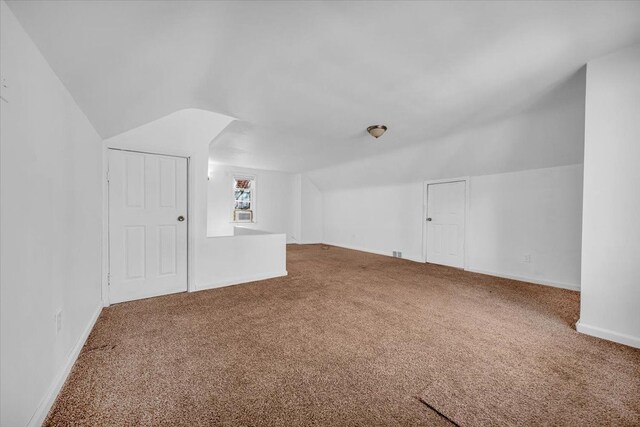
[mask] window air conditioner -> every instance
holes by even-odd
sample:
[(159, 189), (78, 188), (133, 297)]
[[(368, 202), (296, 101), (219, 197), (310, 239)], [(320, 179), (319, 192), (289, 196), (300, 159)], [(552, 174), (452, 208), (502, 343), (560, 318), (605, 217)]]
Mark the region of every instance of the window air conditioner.
[(248, 210), (236, 210), (235, 213), (235, 222), (252, 222), (253, 220), (253, 215), (252, 211)]

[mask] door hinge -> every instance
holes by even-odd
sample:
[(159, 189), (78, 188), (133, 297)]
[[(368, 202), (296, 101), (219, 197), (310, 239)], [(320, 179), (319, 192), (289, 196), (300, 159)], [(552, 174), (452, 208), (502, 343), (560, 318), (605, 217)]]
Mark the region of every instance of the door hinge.
[(108, 170), (106, 173), (106, 178), (107, 182), (110, 182), (110, 174)]
[(110, 286), (111, 280), (111, 276), (109, 272), (107, 275), (107, 282), (108, 286)]

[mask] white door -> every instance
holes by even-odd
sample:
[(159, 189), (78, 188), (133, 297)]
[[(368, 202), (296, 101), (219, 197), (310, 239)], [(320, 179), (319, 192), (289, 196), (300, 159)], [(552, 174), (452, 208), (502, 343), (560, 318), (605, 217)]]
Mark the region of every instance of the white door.
[(427, 256), (427, 262), (460, 268), (464, 267), (465, 212), (465, 181), (431, 184), (427, 185), (427, 242), (426, 246)]
[(187, 160), (184, 158), (109, 149), (109, 262), (110, 266), (109, 293), (110, 302), (114, 303), (185, 291), (187, 290)]

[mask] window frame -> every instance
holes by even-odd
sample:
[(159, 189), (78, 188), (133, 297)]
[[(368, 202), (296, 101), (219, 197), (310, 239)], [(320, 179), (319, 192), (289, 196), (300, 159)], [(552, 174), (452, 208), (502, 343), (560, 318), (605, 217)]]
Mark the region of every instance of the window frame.
[[(231, 190), (231, 223), (246, 224), (250, 224), (257, 223), (257, 177), (254, 175), (239, 173), (232, 173)], [(250, 204), (251, 208), (244, 211), (252, 211), (252, 220), (249, 222), (236, 220), (236, 211), (243, 211), (238, 209), (235, 209), (235, 205), (236, 201), (235, 197), (236, 183), (239, 180), (247, 180), (251, 181), (251, 199)]]

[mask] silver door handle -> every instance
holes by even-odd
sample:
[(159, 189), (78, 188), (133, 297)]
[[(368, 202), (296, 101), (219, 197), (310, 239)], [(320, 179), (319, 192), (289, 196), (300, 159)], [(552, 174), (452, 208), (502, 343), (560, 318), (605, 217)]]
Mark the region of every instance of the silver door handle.
[(427, 221), (432, 221), (432, 217), (431, 219), (430, 217), (425, 220)]
[(184, 216), (178, 216), (177, 220), (180, 222), (183, 222), (185, 220)]

